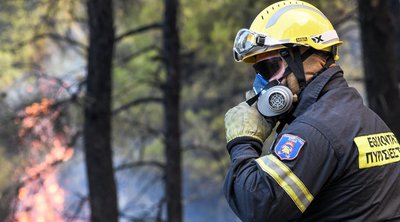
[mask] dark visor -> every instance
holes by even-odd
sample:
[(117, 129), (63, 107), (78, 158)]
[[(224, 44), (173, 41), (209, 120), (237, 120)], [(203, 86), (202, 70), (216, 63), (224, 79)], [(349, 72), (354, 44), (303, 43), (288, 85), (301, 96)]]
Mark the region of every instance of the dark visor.
[(267, 80), (274, 76), (281, 68), (283, 65), (283, 59), (282, 61), (281, 57), (274, 57), (274, 58), (263, 60), (253, 65), (254, 70), (255, 68), (256, 73), (258, 73), (264, 77)]

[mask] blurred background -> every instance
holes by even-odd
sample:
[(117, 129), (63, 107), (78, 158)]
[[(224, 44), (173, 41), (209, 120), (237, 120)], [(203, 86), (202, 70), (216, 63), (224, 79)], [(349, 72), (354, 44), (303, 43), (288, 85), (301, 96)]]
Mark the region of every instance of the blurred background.
[[(0, 4), (0, 221), (36, 222), (81, 221), (158, 221), (218, 222), (238, 220), (229, 208), (222, 194), (223, 179), (230, 162), (225, 147), (224, 113), (231, 107), (244, 100), (244, 93), (251, 88), (255, 73), (250, 65), (234, 62), (232, 56), (232, 44), (237, 31), (241, 28), (248, 27), (259, 12), (274, 1), (212, 0), (118, 0), (91, 1), (76, 0), (4, 0)], [(344, 43), (339, 49), (340, 64), (350, 85), (357, 88), (366, 103), (383, 118), (399, 139), (400, 129), (400, 30), (400, 0), (309, 0), (330, 19)]]

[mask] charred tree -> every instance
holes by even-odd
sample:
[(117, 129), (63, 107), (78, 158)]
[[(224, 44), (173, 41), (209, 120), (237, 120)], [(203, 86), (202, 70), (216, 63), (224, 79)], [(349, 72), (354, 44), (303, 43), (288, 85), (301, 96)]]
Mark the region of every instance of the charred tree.
[(366, 88), (369, 106), (385, 121), (398, 138), (400, 138), (400, 92), (399, 88), (400, 80), (400, 11), (400, 2), (397, 0), (358, 0), (359, 12), (359, 18), (361, 33)]
[(180, 46), (177, 22), (178, 0), (165, 0), (164, 24), (163, 31), (163, 56), (165, 64), (167, 76), (163, 88), (163, 92), (164, 96), (163, 100), (164, 112), (164, 126), (165, 148), (166, 163), (165, 176), (166, 183), (165, 187), (166, 191), (167, 213), (169, 222), (178, 222), (182, 221), (182, 202), (181, 189), (182, 185), (181, 166), (181, 153), (180, 130), (180, 93), (181, 83), (180, 74), (181, 70), (180, 65), (180, 56), (179, 58)]
[(84, 125), (84, 141), (86, 160), (87, 173), (89, 185), (89, 194), (91, 213), (91, 221), (96, 222), (118, 222), (118, 216), (117, 197), (112, 158), (111, 133), (111, 120), (112, 62), (114, 46), (114, 34), (112, 4), (112, 0), (88, 0), (87, 5), (90, 35), (89, 40), (88, 65), (87, 82), (87, 93), (85, 102), (84, 113), (85, 120)]

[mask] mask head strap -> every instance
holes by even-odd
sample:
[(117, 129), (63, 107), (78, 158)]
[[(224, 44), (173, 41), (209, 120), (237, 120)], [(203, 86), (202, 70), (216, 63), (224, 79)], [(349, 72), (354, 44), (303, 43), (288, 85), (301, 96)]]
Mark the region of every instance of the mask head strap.
[[(287, 64), (289, 69), (293, 72), (299, 82), (300, 88), (304, 88), (306, 84), (304, 71), (299, 47), (292, 47), (290, 46), (287, 48), (279, 51), (282, 58), (286, 61)], [(290, 72), (286, 70), (285, 74), (288, 75)]]

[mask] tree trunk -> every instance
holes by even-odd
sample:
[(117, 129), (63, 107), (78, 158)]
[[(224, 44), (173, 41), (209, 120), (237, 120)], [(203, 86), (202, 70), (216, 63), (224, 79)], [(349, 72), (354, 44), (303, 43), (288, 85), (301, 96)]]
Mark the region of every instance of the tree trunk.
[(361, 31), (366, 88), (367, 92), (369, 105), (388, 125), (398, 138), (400, 138), (400, 94), (399, 90), (400, 76), (400, 41), (400, 4), (398, 0), (358, 0), (359, 10), (359, 19)]
[(112, 76), (111, 76), (114, 41), (114, 35), (112, 5), (111, 0), (88, 0), (87, 4), (90, 38), (88, 58), (87, 93), (84, 110), (85, 121), (84, 126), (84, 142), (86, 158), (86, 163), (89, 188), (89, 194), (92, 222), (118, 222), (118, 212), (116, 188), (112, 160), (111, 131), (111, 106)]
[(182, 185), (181, 166), (181, 154), (180, 131), (180, 113), (179, 109), (180, 105), (180, 63), (179, 52), (180, 46), (177, 23), (178, 0), (165, 0), (165, 6), (163, 34), (164, 46), (164, 58), (167, 74), (166, 81), (164, 87), (164, 97), (163, 101), (165, 112), (164, 121), (165, 151), (166, 161), (166, 169), (165, 173), (166, 183), (166, 194), (168, 222), (182, 222), (182, 204), (181, 189)]

